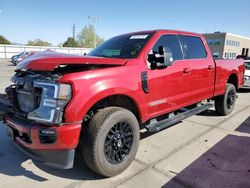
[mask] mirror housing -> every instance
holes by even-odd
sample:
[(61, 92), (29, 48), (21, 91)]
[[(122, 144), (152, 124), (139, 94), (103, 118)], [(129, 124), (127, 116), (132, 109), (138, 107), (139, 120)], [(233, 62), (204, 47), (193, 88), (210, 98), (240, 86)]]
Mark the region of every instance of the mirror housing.
[(148, 54), (148, 60), (151, 64), (151, 69), (161, 69), (167, 67), (171, 65), (173, 61), (172, 55), (171, 53), (171, 57), (169, 53), (166, 53), (166, 51), (164, 47), (165, 46), (159, 46), (158, 49), (158, 53), (156, 54)]
[(158, 54), (160, 55), (164, 55), (165, 53), (165, 48), (163, 46), (159, 46), (158, 49)]

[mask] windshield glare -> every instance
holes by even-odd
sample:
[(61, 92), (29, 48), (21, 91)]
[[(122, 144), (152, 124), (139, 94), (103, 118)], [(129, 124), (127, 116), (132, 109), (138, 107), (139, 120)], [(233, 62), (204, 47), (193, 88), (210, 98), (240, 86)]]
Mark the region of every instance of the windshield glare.
[(141, 34), (134, 34), (124, 35), (112, 38), (108, 40), (102, 44), (98, 47), (92, 50), (88, 55), (89, 56), (105, 57), (112, 58), (126, 58), (124, 59), (131, 58), (135, 58), (140, 52), (150, 38), (152, 34), (153, 33), (145, 33)]

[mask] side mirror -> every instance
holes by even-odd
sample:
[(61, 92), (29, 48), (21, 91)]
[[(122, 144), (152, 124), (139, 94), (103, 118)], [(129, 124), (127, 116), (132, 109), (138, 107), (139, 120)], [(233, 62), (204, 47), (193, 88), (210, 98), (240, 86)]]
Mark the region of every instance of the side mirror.
[(159, 46), (158, 49), (158, 54), (160, 55), (164, 55), (165, 53), (165, 48), (163, 46)]
[(167, 51), (166, 50), (164, 47), (165, 46), (159, 46), (158, 49), (158, 53), (161, 57), (162, 55), (162, 59), (161, 63), (165, 66), (164, 67), (170, 66), (171, 65), (173, 61), (172, 52), (170, 49)]
[(151, 64), (151, 69), (161, 69), (171, 65), (173, 61), (172, 53), (170, 49), (167, 53), (166, 50), (164, 47), (165, 46), (159, 46), (158, 49), (158, 53), (156, 54), (149, 54), (148, 56), (148, 60)]

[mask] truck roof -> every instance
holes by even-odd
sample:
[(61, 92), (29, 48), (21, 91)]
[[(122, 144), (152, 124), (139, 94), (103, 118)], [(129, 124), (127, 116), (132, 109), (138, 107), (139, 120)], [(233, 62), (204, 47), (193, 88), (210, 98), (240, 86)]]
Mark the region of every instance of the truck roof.
[(203, 35), (198, 33), (192, 32), (182, 31), (178, 30), (162, 29), (158, 29), (154, 30), (151, 30), (139, 31), (127, 33), (119, 35), (117, 36), (128, 35), (135, 35), (145, 33), (155, 33), (164, 34), (162, 33), (171, 34), (184, 35), (188, 35), (202, 37)]

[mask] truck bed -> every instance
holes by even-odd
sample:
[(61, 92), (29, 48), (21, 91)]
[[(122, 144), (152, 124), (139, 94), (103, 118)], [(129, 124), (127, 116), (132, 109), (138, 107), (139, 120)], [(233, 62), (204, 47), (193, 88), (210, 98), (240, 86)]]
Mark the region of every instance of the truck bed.
[(214, 95), (220, 95), (224, 93), (227, 81), (227, 80), (231, 74), (236, 76), (239, 78), (237, 84), (236, 82), (237, 88), (235, 89), (239, 89), (244, 83), (244, 73), (245, 69), (244, 60), (242, 59), (234, 59), (230, 60), (218, 59), (219, 60), (214, 60), (216, 66), (215, 85), (215, 90)]

